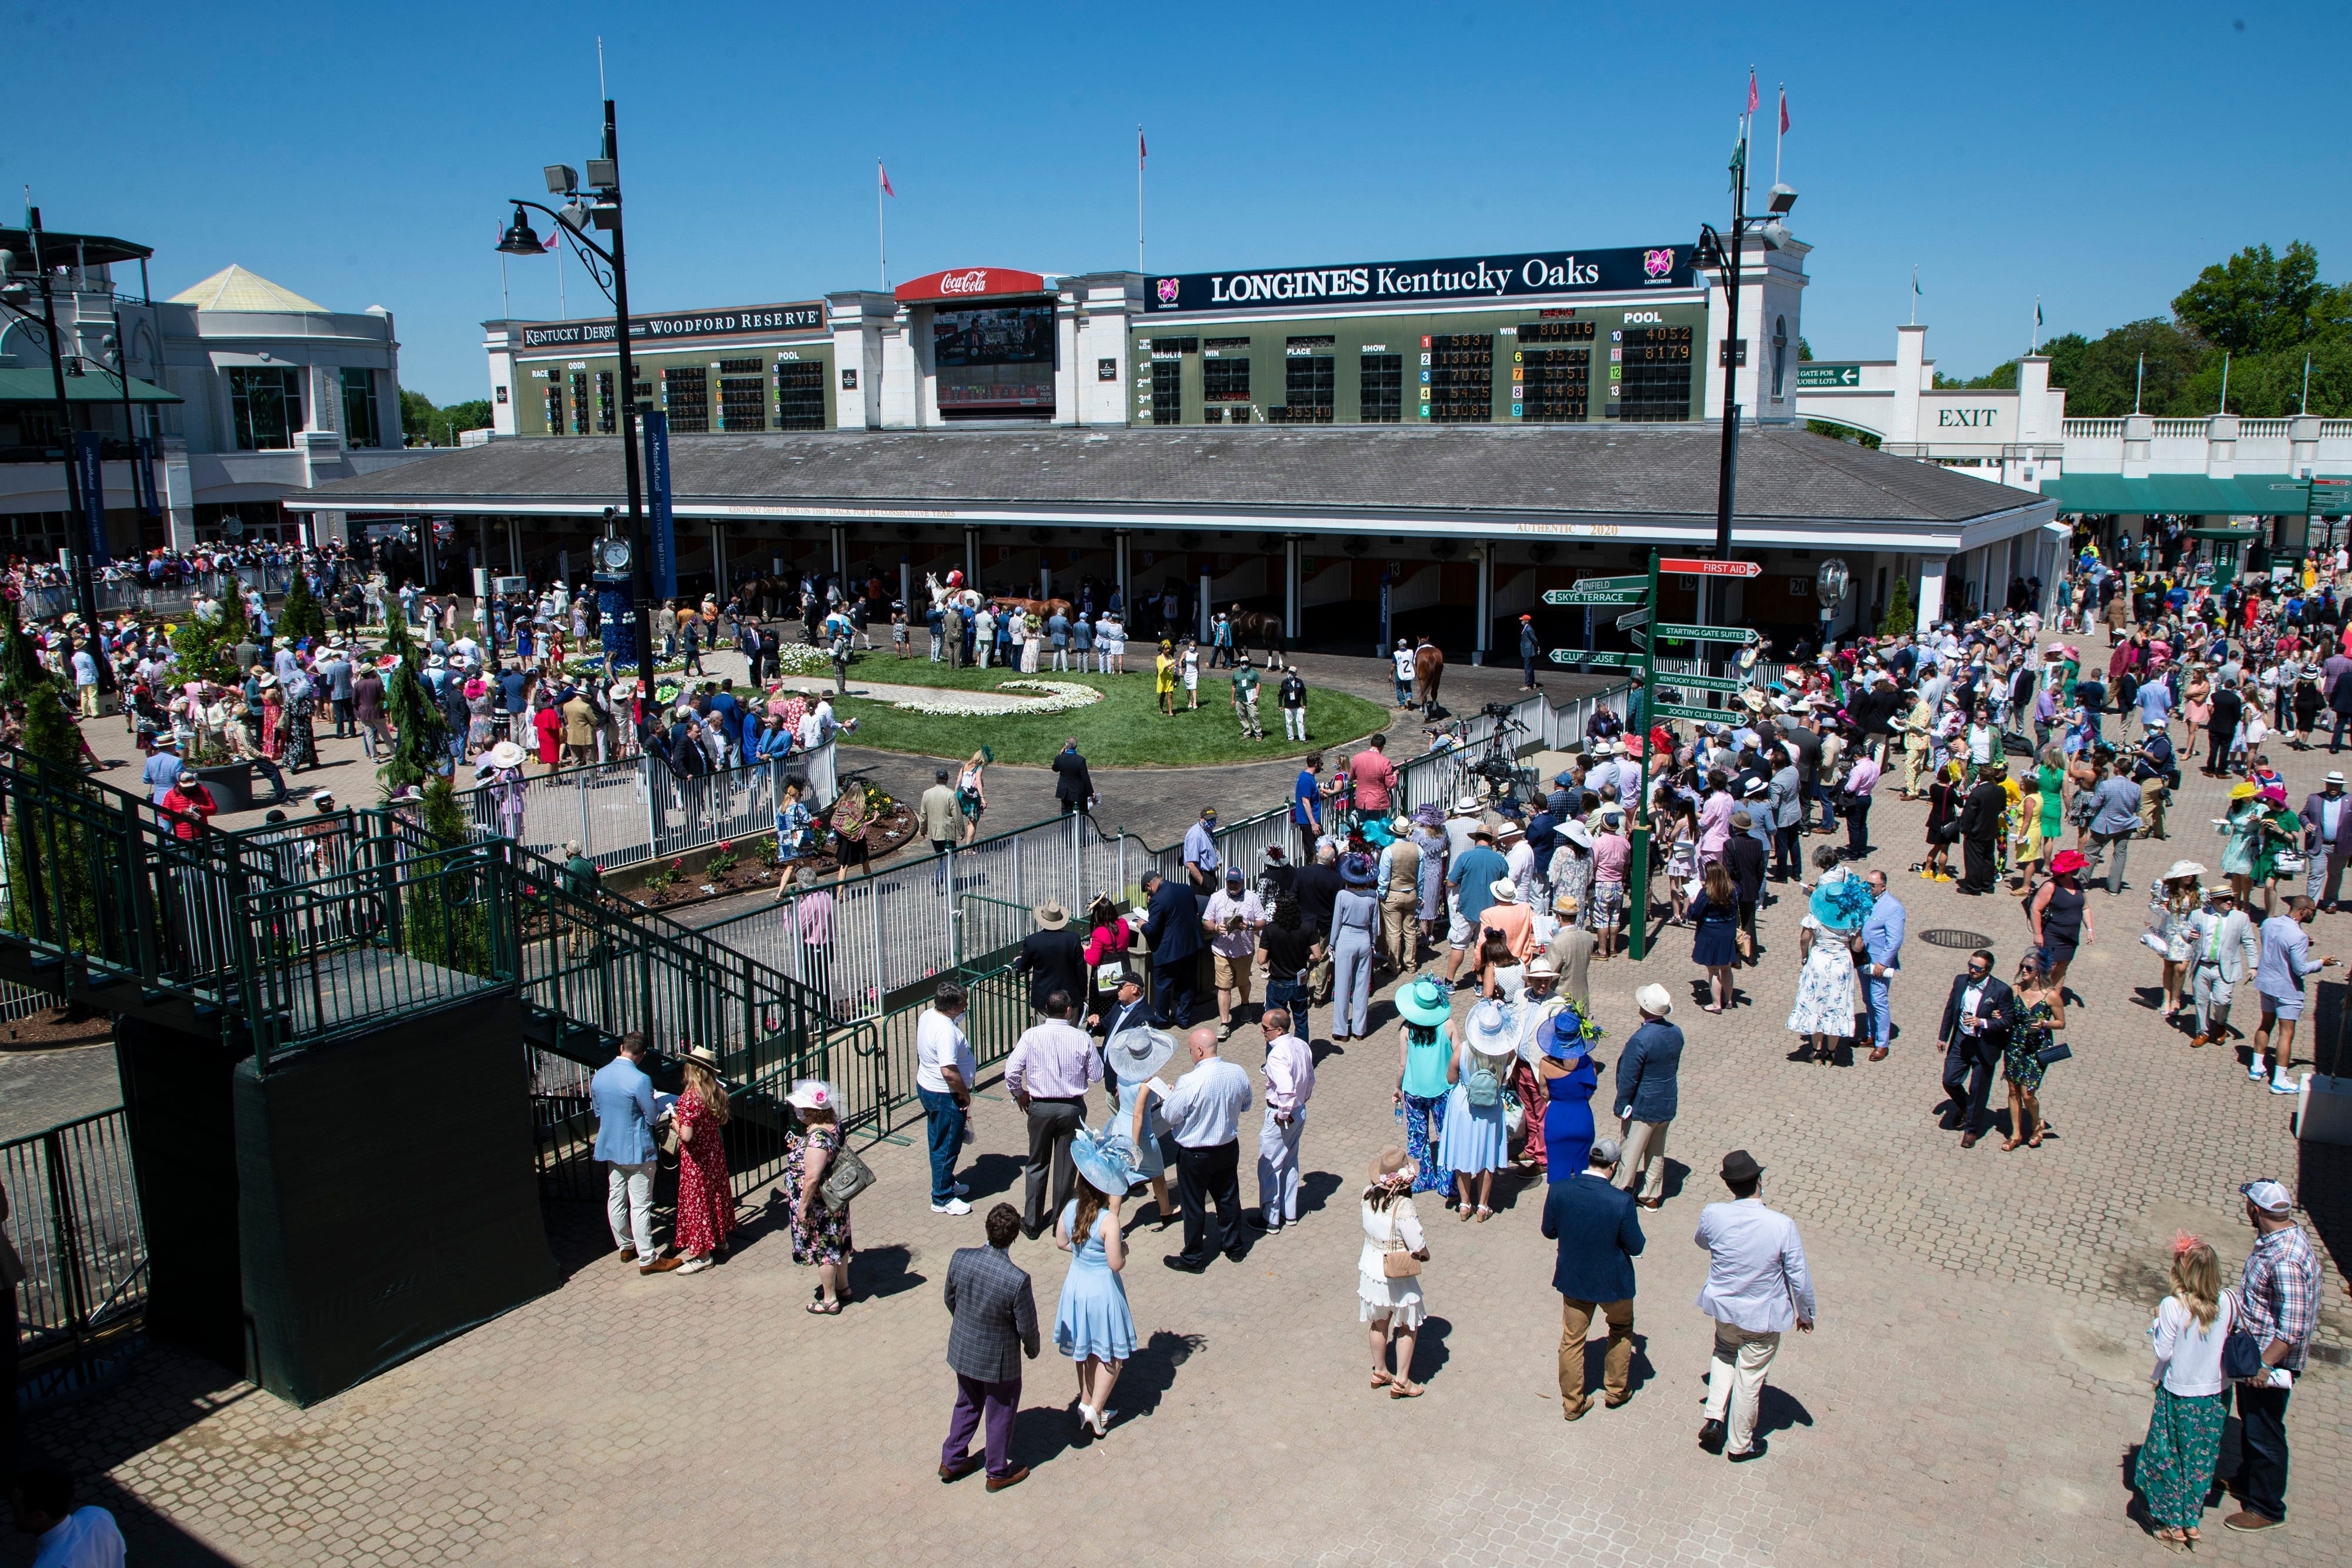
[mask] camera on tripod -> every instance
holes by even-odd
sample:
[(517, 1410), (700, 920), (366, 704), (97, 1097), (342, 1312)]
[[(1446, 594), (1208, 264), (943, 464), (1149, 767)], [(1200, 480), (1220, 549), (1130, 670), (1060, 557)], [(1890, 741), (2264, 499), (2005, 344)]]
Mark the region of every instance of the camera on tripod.
[(1483, 716), (1496, 718), (1507, 718), (1511, 716), (1514, 711), (1512, 705), (1497, 702), (1488, 702), (1483, 705), (1480, 711)]

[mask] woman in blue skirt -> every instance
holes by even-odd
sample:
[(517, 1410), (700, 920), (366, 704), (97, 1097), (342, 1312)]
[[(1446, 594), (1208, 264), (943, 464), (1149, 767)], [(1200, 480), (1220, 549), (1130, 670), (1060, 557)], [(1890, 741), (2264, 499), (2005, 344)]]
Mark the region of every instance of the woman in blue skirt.
[(1489, 998), (1474, 1005), (1466, 1019), (1464, 1037), (1447, 1071), (1451, 1084), (1439, 1142), (1439, 1162), (1454, 1175), (1459, 1218), (1482, 1222), (1492, 1217), (1491, 1197), (1495, 1174), (1509, 1164), (1503, 1088), (1515, 1063), (1519, 1003), (1508, 1004)]
[(1078, 1177), (1076, 1194), (1063, 1210), (1055, 1233), (1055, 1245), (1073, 1254), (1054, 1324), (1056, 1348), (1075, 1362), (1078, 1385), (1077, 1410), (1083, 1436), (1103, 1437), (1116, 1414), (1107, 1402), (1135, 1344), (1135, 1327), (1120, 1273), (1126, 1258), (1118, 1207), (1134, 1178), (1129, 1146), (1121, 1140), (1100, 1140), (1082, 1127), (1073, 1141), (1071, 1155)]
[(1543, 1130), (1549, 1181), (1569, 1179), (1585, 1171), (1595, 1130), (1590, 1102), (1597, 1085), (1597, 1067), (1591, 1053), (1591, 1041), (1600, 1032), (1570, 1004), (1552, 1018), (1538, 1069), (1547, 1095)]

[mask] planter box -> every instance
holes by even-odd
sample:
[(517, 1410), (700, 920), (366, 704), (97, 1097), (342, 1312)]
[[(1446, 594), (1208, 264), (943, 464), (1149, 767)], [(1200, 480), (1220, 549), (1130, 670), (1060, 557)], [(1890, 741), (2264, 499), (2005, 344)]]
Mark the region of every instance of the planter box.
[(221, 812), (229, 813), (249, 810), (256, 804), (253, 792), (255, 770), (249, 762), (235, 762), (196, 768), (197, 778), (211, 793)]

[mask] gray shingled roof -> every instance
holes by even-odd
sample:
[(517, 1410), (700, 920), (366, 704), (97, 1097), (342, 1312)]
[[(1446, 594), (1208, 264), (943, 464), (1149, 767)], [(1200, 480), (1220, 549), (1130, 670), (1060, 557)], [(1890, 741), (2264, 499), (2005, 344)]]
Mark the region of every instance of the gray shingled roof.
[[(1348, 511), (1683, 517), (1714, 514), (1720, 435), (1706, 426), (1602, 425), (1538, 428), (1499, 426), (1119, 429), (1052, 427), (680, 436), (672, 440), (673, 486), (677, 501), (1076, 507)], [(1739, 435), (1739, 517), (1759, 520), (1859, 520), (1950, 527), (2037, 502), (2036, 496), (1794, 429), (1753, 429)], [(420, 459), (289, 497), (350, 510), (427, 508), (494, 497), (516, 504), (566, 502), (600, 506), (624, 489), (620, 444), (614, 436), (505, 439)]]

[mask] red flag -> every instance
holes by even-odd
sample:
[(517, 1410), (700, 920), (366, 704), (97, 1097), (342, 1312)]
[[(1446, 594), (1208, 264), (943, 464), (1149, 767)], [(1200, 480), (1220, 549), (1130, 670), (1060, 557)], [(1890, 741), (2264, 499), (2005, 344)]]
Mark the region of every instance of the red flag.
[(1759, 106), (1760, 100), (1756, 75), (1752, 67), (1747, 102), (1746, 113), (1752, 115)]
[(1141, 165), (1145, 161), (1147, 154), (1146, 143), (1142, 128), (1139, 127), (1139, 164)]
[(887, 178), (887, 170), (879, 160), (877, 160), (877, 172), (879, 176), (881, 189), (884, 193), (895, 197), (895, 192)]
[(560, 236), (551, 231), (543, 245), (542, 249), (551, 251), (555, 249)]
[(1779, 131), (1784, 135), (1790, 128), (1791, 123), (1788, 107), (1786, 93), (1784, 88), (1780, 91), (1779, 110)]

